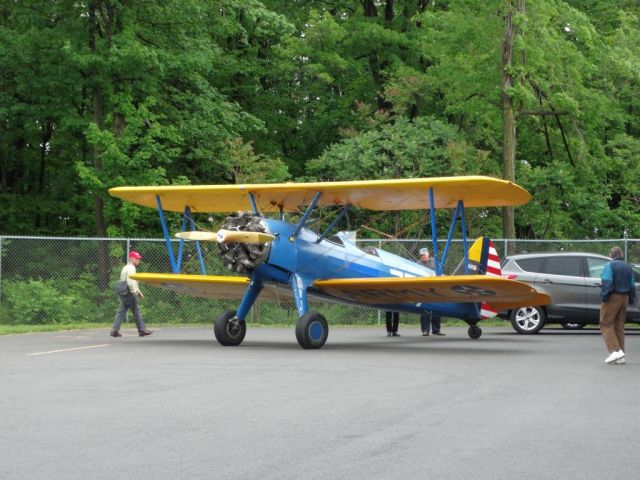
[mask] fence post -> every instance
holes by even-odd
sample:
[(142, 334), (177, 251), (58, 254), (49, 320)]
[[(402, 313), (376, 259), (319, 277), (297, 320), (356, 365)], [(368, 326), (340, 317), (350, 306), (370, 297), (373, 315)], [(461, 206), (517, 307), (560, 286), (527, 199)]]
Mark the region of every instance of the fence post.
[(3, 240), (1, 236), (0, 237), (0, 304), (2, 300), (2, 244)]
[[(380, 310), (377, 310), (377, 318), (378, 326), (382, 325), (381, 324), (381, 314)], [(382, 247), (382, 241), (380, 238), (378, 241), (378, 248), (381, 249)]]
[[(130, 240), (131, 239), (127, 238), (126, 243), (126, 250), (125, 263), (128, 263), (129, 259), (130, 245)], [(125, 312), (125, 322), (128, 322), (129, 320), (129, 310), (131, 309), (126, 309)]]

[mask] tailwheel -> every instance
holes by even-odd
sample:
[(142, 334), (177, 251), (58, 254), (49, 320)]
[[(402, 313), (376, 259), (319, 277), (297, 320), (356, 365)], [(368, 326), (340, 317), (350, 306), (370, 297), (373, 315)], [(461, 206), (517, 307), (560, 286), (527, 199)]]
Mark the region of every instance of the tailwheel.
[(225, 311), (214, 321), (214, 335), (219, 343), (224, 346), (236, 346), (241, 344), (246, 334), (246, 324), (244, 320), (239, 320), (236, 316), (236, 311)]
[(322, 347), (326, 341), (328, 336), (328, 325), (326, 319), (320, 314), (316, 312), (308, 312), (300, 317), (297, 322), (295, 331), (297, 340), (300, 346), (305, 349), (317, 349)]
[(468, 330), (468, 334), (471, 339), (476, 339), (480, 338), (482, 334), (482, 330), (479, 326), (475, 325), (470, 325)]

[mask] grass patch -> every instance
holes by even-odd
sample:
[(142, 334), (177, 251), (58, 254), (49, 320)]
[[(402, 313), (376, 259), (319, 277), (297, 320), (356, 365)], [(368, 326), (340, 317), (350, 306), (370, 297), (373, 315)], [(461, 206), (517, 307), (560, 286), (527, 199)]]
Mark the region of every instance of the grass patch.
[(72, 330), (82, 330), (110, 327), (112, 324), (103, 323), (73, 323), (71, 324), (56, 324), (34, 325), (0, 325), (0, 335), (6, 335), (31, 333)]

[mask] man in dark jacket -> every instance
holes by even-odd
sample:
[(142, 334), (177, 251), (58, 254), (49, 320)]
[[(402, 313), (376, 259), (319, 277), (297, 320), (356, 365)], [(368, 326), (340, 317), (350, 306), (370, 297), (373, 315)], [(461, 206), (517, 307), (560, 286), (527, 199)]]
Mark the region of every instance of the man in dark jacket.
[(604, 362), (608, 364), (622, 364), (626, 363), (624, 348), (624, 326), (626, 318), (627, 305), (635, 303), (635, 291), (634, 275), (631, 266), (623, 260), (624, 256), (621, 248), (616, 246), (612, 248), (610, 252), (611, 262), (606, 264), (601, 275), (602, 284), (601, 289), (600, 327), (609, 355)]
[[(422, 335), (425, 336), (430, 336), (430, 329), (433, 335), (438, 336), (445, 336), (446, 334), (441, 331), (441, 316), (432, 312), (425, 312), (421, 314), (420, 320)], [(430, 255), (429, 249), (425, 247), (419, 250), (419, 263), (428, 268), (435, 271), (435, 264)]]

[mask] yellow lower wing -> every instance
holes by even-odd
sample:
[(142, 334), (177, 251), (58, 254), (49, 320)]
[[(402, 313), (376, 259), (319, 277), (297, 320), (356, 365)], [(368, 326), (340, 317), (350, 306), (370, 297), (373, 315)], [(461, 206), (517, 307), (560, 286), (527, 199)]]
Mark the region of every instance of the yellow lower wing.
[(500, 309), (531, 305), (544, 305), (550, 302), (550, 296), (538, 292), (527, 284), (498, 277), (489, 277), (482, 275), (461, 275), (453, 276), (399, 278), (367, 278), (323, 280), (314, 282), (313, 286), (324, 293), (344, 300), (366, 304), (439, 303), (454, 303), (485, 302)]
[[(193, 296), (222, 299), (241, 299), (249, 284), (249, 279), (245, 277), (237, 277), (157, 273), (136, 273), (130, 277), (140, 282), (154, 286)], [(279, 288), (273, 285), (266, 285), (260, 295), (260, 300), (275, 300), (291, 298), (292, 294), (290, 288)]]
[[(498, 277), (488, 277), (481, 275), (454, 276), (405, 278), (368, 278), (323, 280), (314, 282), (313, 286), (322, 293), (340, 300), (371, 305), (414, 303), (434, 303), (449, 302), (453, 303), (486, 302), (499, 310), (521, 306), (536, 305), (547, 305), (551, 298), (523, 283)], [(250, 280), (245, 277), (239, 277), (154, 273), (137, 273), (130, 277), (143, 283), (192, 296), (223, 299), (242, 299)], [(288, 300), (293, 297), (290, 288), (267, 284), (260, 294), (260, 300)]]

